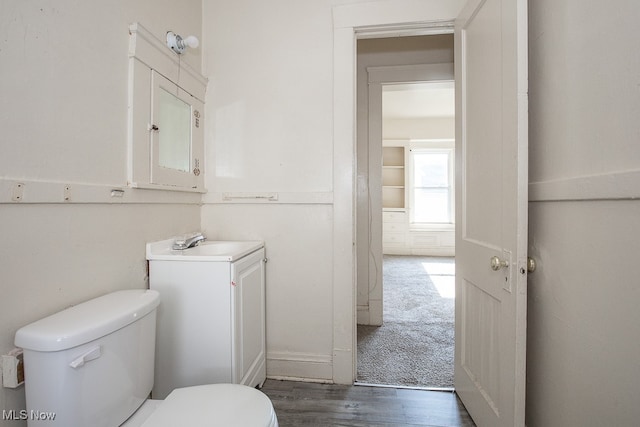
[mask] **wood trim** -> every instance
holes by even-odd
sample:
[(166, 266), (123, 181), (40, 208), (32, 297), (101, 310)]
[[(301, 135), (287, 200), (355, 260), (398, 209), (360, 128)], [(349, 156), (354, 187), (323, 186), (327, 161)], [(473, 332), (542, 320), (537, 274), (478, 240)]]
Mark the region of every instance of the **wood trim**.
[(386, 83), (401, 83), (408, 82), (415, 83), (419, 82), (446, 81), (454, 81), (454, 62), (450, 63), (421, 64), (413, 65), (381, 66), (369, 67), (367, 69), (369, 83), (385, 84)]
[(416, 31), (431, 31), (437, 26), (444, 34), (450, 29), (443, 27), (443, 23), (451, 24), (464, 4), (464, 0), (427, 2), (420, 0), (389, 0), (334, 6), (332, 10), (333, 22), (333, 100), (333, 178), (334, 197), (333, 258), (333, 379), (334, 383), (349, 384), (355, 380), (357, 344), (356, 339), (356, 254), (355, 215), (356, 193), (355, 159), (356, 101), (356, 43), (358, 38), (384, 36), (385, 30), (390, 30), (400, 35), (416, 34)]
[(125, 185), (92, 184), (70, 182), (23, 180), (19, 179), (0, 179), (0, 204), (190, 204), (201, 205), (201, 193), (153, 189), (154, 190), (130, 188)]
[(203, 204), (292, 204), (329, 205), (333, 204), (333, 192), (211, 192), (203, 195)]
[(267, 370), (269, 378), (288, 379), (305, 379), (305, 381), (312, 379), (317, 381), (328, 382), (332, 381), (332, 357), (328, 355), (288, 352), (267, 352)]
[[(179, 55), (169, 49), (166, 44), (138, 23), (134, 23), (129, 26), (129, 43), (128, 136), (127, 147), (128, 151), (127, 172), (130, 187), (191, 192), (205, 192), (203, 174), (196, 178), (191, 177), (190, 173), (162, 173), (151, 156), (153, 152), (148, 127), (155, 114), (154, 97), (158, 87), (158, 81), (166, 79), (166, 83), (176, 86), (193, 97), (195, 101), (187, 103), (199, 110), (204, 115), (204, 101), (208, 80), (187, 63), (181, 60)], [(201, 160), (204, 165), (204, 116), (199, 129), (192, 128), (192, 162)]]
[(560, 201), (612, 200), (627, 200), (640, 198), (640, 169), (628, 171), (614, 172), (546, 181), (529, 183), (529, 202)]
[(179, 55), (170, 50), (165, 44), (139, 23), (134, 23), (129, 26), (130, 41), (129, 46), (129, 57), (138, 59), (148, 67), (155, 70), (204, 103), (205, 93), (208, 79), (202, 75), (187, 63), (181, 60)]

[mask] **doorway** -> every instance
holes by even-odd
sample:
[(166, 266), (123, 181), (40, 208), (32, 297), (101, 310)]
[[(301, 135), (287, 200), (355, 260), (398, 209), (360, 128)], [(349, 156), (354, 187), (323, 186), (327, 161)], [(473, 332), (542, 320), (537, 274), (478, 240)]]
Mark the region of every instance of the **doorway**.
[[(334, 8), (334, 182), (333, 203), (338, 221), (334, 229), (334, 253), (339, 254), (334, 263), (334, 322), (333, 377), (335, 381), (355, 380), (355, 340), (354, 291), (346, 283), (360, 278), (360, 254), (358, 202), (361, 178), (360, 170), (355, 170), (354, 154), (359, 155), (359, 148), (354, 150), (354, 134), (359, 136), (355, 116), (355, 45), (358, 40), (382, 35), (439, 34), (455, 29), (457, 82), (456, 97), (460, 111), (456, 132), (458, 181), (461, 185), (457, 203), (464, 208), (464, 215), (458, 210), (456, 245), (456, 289), (460, 291), (456, 303), (456, 335), (460, 345), (456, 345), (455, 378), (456, 388), (465, 405), (486, 425), (524, 425), (527, 258), (527, 72), (527, 2), (441, 1), (431, 2), (383, 1)], [(349, 317), (354, 328), (343, 328)], [(485, 243), (485, 247), (471, 246), (474, 242)], [(483, 218), (494, 220), (487, 228)], [(494, 123), (489, 132), (484, 127), (487, 123)], [(486, 191), (497, 187), (496, 193)]]
[(454, 313), (455, 281), (454, 272), (455, 266), (453, 257), (437, 257), (394, 255), (384, 255), (384, 321), (382, 326), (358, 325), (358, 360), (357, 383), (398, 386), (436, 390), (452, 390), (455, 342)]
[(454, 247), (455, 243), (453, 181), (455, 114), (453, 79), (453, 36), (448, 34), (362, 40), (358, 44), (358, 229), (358, 369), (357, 380), (361, 382), (439, 388), (453, 388), (454, 308), (452, 291), (454, 287)]

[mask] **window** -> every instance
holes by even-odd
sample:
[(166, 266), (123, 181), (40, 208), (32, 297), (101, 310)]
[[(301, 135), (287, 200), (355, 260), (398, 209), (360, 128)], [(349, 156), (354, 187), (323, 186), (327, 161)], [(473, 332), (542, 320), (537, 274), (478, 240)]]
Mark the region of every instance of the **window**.
[(454, 149), (412, 148), (410, 154), (412, 170), (410, 178), (411, 218), (411, 224), (454, 224), (454, 177), (453, 173), (454, 155)]

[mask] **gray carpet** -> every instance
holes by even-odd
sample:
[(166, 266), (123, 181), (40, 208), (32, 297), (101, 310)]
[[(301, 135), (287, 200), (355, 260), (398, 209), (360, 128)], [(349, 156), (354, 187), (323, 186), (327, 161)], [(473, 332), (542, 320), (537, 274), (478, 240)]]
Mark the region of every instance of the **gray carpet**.
[(427, 387), (453, 387), (454, 331), (454, 258), (447, 258), (385, 255), (383, 267), (383, 325), (379, 327), (358, 325), (358, 365), (357, 380), (364, 383)]

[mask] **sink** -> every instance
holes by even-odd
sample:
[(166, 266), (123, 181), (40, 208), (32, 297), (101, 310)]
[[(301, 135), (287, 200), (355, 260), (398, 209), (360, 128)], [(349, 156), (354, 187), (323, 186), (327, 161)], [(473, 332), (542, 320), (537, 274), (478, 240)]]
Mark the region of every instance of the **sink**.
[(181, 250), (173, 250), (171, 247), (175, 239), (169, 239), (157, 242), (148, 243), (146, 249), (147, 260), (182, 261), (234, 261), (243, 257), (263, 247), (264, 243), (261, 241), (205, 241), (192, 248)]

